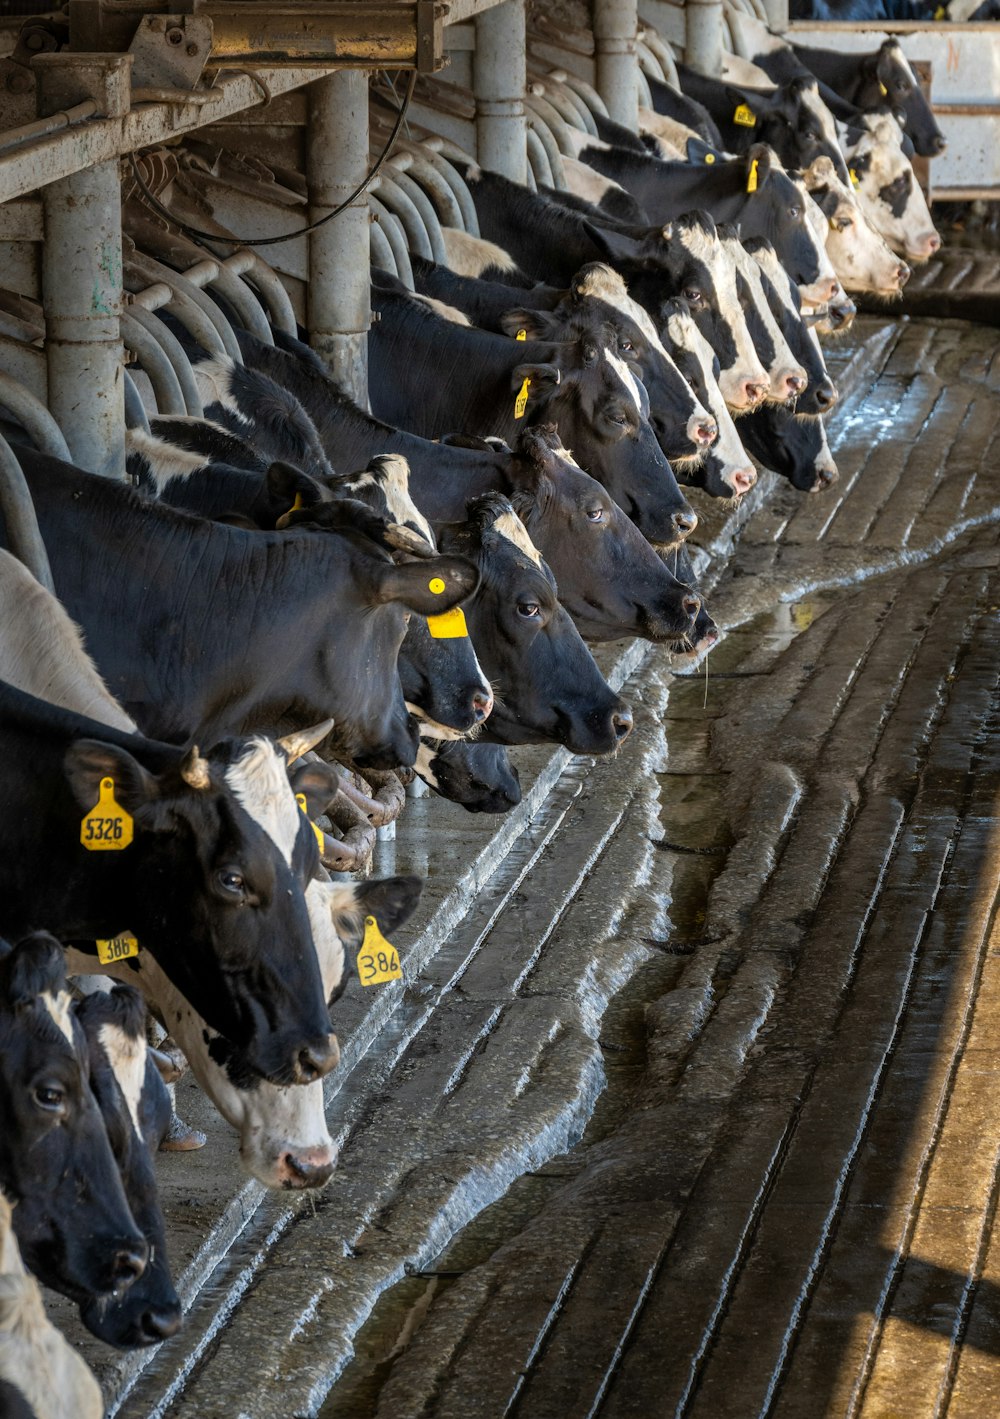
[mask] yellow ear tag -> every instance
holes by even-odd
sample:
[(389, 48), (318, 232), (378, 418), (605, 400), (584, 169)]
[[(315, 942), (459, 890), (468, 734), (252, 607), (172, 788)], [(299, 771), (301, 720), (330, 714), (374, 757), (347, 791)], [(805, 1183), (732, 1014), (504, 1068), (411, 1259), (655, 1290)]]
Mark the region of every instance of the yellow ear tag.
[[(429, 631), (433, 638), (443, 639), (464, 637), (468, 635), (467, 627), (463, 611), (457, 606), (445, 612), (434, 615), (428, 615), (426, 619)], [(435, 577), (428, 584), (428, 589), (437, 596), (445, 591), (445, 583), (441, 578)]]
[(301, 811), (306, 817), (308, 822), (314, 833), (321, 856), (324, 850), (324, 835), (322, 829), (315, 823), (311, 819), (308, 813), (306, 795), (303, 793), (296, 793), (295, 797), (298, 805)]
[(736, 109), (733, 116), (733, 122), (740, 126), (752, 127), (756, 126), (756, 117), (752, 110), (745, 104), (740, 104)]
[(526, 341), (526, 330), (522, 328), (523, 329), (518, 329), (515, 336), (516, 340), (522, 342)]
[(303, 505), (301, 492), (297, 492), (292, 506), (289, 510), (289, 512), (295, 512), (303, 509)]
[(879, 86), (880, 94), (884, 97), (888, 95), (888, 91), (885, 85), (879, 80)]
[(528, 399), (528, 393), (531, 381), (530, 377), (526, 377), (523, 382), (520, 391), (516, 397), (514, 409), (514, 419), (521, 419), (524, 415)]
[(758, 188), (758, 160), (753, 158), (750, 168), (747, 180), (746, 193), (754, 193)]
[(99, 962), (104, 965), (112, 964), (125, 959), (139, 956), (139, 947), (137, 938), (128, 931), (110, 939), (97, 939), (96, 943)]
[(939, 5), (935, 11), (933, 17), (934, 21), (939, 22), (947, 19), (947, 8), (943, 5)]
[(82, 818), (80, 838), (82, 844), (88, 851), (120, 851), (128, 847), (133, 839), (133, 818), (114, 800), (114, 778), (104, 777), (100, 783), (98, 803)]
[(860, 181), (854, 169), (850, 167), (849, 171), (849, 175), (851, 183), (854, 188), (860, 188)]
[(707, 152), (704, 156), (704, 162), (710, 165), (715, 163), (716, 159), (715, 154), (711, 152)]
[(365, 919), (365, 933), (362, 945), (357, 957), (357, 970), (362, 986), (374, 986), (402, 978), (402, 971), (397, 951), (383, 936), (374, 917), (369, 915)]

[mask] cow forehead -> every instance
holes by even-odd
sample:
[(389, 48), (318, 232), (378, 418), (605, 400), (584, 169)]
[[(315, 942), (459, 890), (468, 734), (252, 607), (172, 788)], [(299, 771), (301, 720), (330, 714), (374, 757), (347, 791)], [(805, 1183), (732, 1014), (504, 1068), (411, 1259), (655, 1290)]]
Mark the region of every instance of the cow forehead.
[(132, 1037), (114, 1022), (105, 1022), (98, 1029), (98, 1040), (121, 1090), (135, 1131), (141, 1137), (140, 1105), (145, 1079), (147, 1051), (145, 1039), (141, 1037)]
[(538, 568), (542, 568), (542, 557), (531, 540), (524, 525), (516, 514), (511, 511), (500, 514), (491, 525), (496, 532), (525, 556)]
[(822, 134), (825, 140), (836, 147), (838, 143), (834, 118), (826, 104), (819, 95), (818, 88), (814, 83), (805, 87), (800, 93), (800, 101), (803, 107), (816, 118)]
[(247, 751), (226, 767), (224, 777), (233, 795), (248, 814), (277, 846), (289, 868), (302, 820), (288, 778), (285, 758), (272, 742), (259, 736), (250, 739)]
[(686, 252), (695, 259), (708, 266), (719, 254), (719, 239), (715, 233), (709, 232), (697, 224), (685, 227), (675, 227), (675, 232)]
[(382, 491), (391, 519), (397, 523), (415, 525), (431, 548), (437, 549), (436, 539), (428, 521), (415, 505), (409, 491), (409, 463), (402, 455), (391, 454), (382, 456), (378, 470), (368, 470), (347, 482), (346, 486), (355, 490), (367, 487), (376, 487)]
[(616, 354), (605, 348), (604, 353), (609, 363), (619, 376), (625, 386), (629, 396), (632, 400), (636, 410), (641, 416), (642, 410), (642, 402), (638, 383), (633, 373), (625, 361)]
[(57, 1028), (71, 1047), (75, 1049), (75, 1043), (71, 1010), (71, 1000), (68, 992), (61, 991), (57, 993), (42, 992), (39, 997), (41, 1004)]

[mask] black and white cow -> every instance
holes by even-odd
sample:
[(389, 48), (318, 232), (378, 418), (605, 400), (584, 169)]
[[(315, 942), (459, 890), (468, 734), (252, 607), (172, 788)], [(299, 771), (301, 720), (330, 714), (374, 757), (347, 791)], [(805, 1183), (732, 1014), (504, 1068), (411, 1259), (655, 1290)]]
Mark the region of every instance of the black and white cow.
[(909, 267), (894, 254), (883, 237), (876, 231), (865, 216), (858, 193), (840, 179), (826, 159), (821, 157), (802, 174), (805, 185), (827, 220), (826, 247), (835, 271), (845, 290), (891, 296), (899, 294), (909, 277)]
[(762, 239), (750, 239), (743, 244), (760, 269), (763, 292), (791, 351), (806, 373), (808, 382), (805, 391), (798, 397), (796, 408), (798, 414), (820, 415), (830, 412), (838, 398), (838, 391), (827, 370), (814, 328), (803, 318), (801, 297), (798, 290), (779, 261), (771, 244)]
[(915, 178), (911, 162), (902, 150), (902, 131), (892, 115), (865, 116), (860, 127), (849, 129), (845, 141), (846, 156), (857, 183), (857, 197), (862, 211), (871, 225), (894, 250), (915, 261), (924, 262), (940, 249), (941, 239), (934, 226), (925, 197)]

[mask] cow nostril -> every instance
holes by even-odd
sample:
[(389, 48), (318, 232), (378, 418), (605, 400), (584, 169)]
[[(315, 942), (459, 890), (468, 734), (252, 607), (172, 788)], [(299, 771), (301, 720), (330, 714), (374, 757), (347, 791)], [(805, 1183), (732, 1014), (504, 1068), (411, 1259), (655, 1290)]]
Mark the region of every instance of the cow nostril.
[(123, 1289), (129, 1286), (143, 1274), (148, 1260), (148, 1247), (144, 1242), (137, 1245), (129, 1245), (118, 1249), (114, 1254), (112, 1262), (112, 1276), (115, 1289)]
[(693, 595), (688, 595), (682, 598), (682, 608), (687, 616), (693, 620), (698, 614), (701, 608), (701, 599)]
[(829, 410), (837, 401), (838, 393), (834, 385), (830, 381), (825, 381), (818, 386), (815, 396), (818, 407), (823, 411)]
[(707, 447), (713, 443), (718, 434), (717, 426), (713, 420), (700, 420), (695, 423), (692, 433), (693, 441), (698, 445)]
[(813, 486), (812, 491), (817, 492), (824, 490), (838, 480), (839, 475), (837, 469), (820, 469), (817, 473), (816, 479)]
[(911, 271), (909, 267), (906, 263), (901, 262), (897, 268), (896, 275), (897, 282), (900, 289), (905, 285), (911, 275)]
[(947, 141), (943, 135), (937, 135), (932, 142), (932, 155), (941, 155), (947, 150)]
[(180, 1305), (160, 1310), (152, 1310), (144, 1312), (141, 1319), (141, 1328), (143, 1335), (153, 1342), (164, 1340), (176, 1334), (182, 1324), (182, 1317)]
[(612, 722), (617, 740), (621, 743), (626, 738), (633, 728), (633, 717), (631, 711), (627, 709), (623, 709), (612, 714)]
[(310, 1163), (289, 1152), (280, 1158), (286, 1174), (286, 1187), (319, 1187), (324, 1185), (332, 1175), (335, 1165), (334, 1160), (317, 1163)]
[(339, 1047), (335, 1036), (330, 1036), (321, 1044), (308, 1045), (300, 1049), (297, 1060), (296, 1083), (311, 1083), (329, 1073), (339, 1063)]
[(698, 526), (698, 519), (693, 509), (687, 508), (675, 512), (671, 519), (678, 535), (682, 537), (688, 536)]
[(795, 375), (787, 376), (787, 385), (791, 394), (795, 395), (799, 394), (805, 390), (807, 383), (806, 379), (801, 376)]
[(939, 250), (941, 246), (941, 238), (937, 233), (933, 233), (928, 239), (926, 244), (929, 254), (933, 254)]
[(494, 701), (491, 693), (480, 691), (474, 693), (472, 702), (474, 711), (477, 721), (481, 721), (486, 719), (492, 711)]
[(756, 470), (750, 467), (736, 469), (731, 476), (731, 483), (734, 494), (740, 494), (747, 492), (756, 482)]

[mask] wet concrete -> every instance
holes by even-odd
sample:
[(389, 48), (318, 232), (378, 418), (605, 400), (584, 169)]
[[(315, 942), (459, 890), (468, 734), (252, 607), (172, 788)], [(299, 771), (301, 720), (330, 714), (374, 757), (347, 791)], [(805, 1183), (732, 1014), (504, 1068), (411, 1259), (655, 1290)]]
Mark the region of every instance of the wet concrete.
[[(680, 676), (666, 657), (626, 649), (616, 665), (636, 708), (636, 733), (616, 759), (595, 764), (541, 751), (525, 759), (532, 790), (524, 813), (499, 828), (427, 799), (411, 804), (382, 868), (428, 872), (428, 902), (400, 945), (408, 981), (365, 1000), (352, 987), (340, 1018), (346, 1063), (329, 1089), (342, 1166), (315, 1204), (239, 1184), (231, 1142), (217, 1126), (203, 1154), (161, 1158), (175, 1256), (191, 1306), (186, 1330), (139, 1367), (104, 1366), (120, 1415), (215, 1419), (323, 1414), (324, 1419), (575, 1419), (579, 1416), (992, 1416), (1000, 1411), (1000, 1262), (992, 1236), (998, 1181), (1000, 938), (993, 916), (1000, 874), (997, 621), (1000, 616), (1000, 492), (993, 447), (1000, 368), (994, 332), (967, 325), (867, 320), (832, 360), (851, 393), (831, 427), (842, 481), (826, 495), (806, 498), (766, 477), (750, 511), (710, 510), (702, 529), (715, 613), (728, 635), (706, 664)], [(190, 1093), (186, 1110), (202, 1127), (211, 1123)]]

